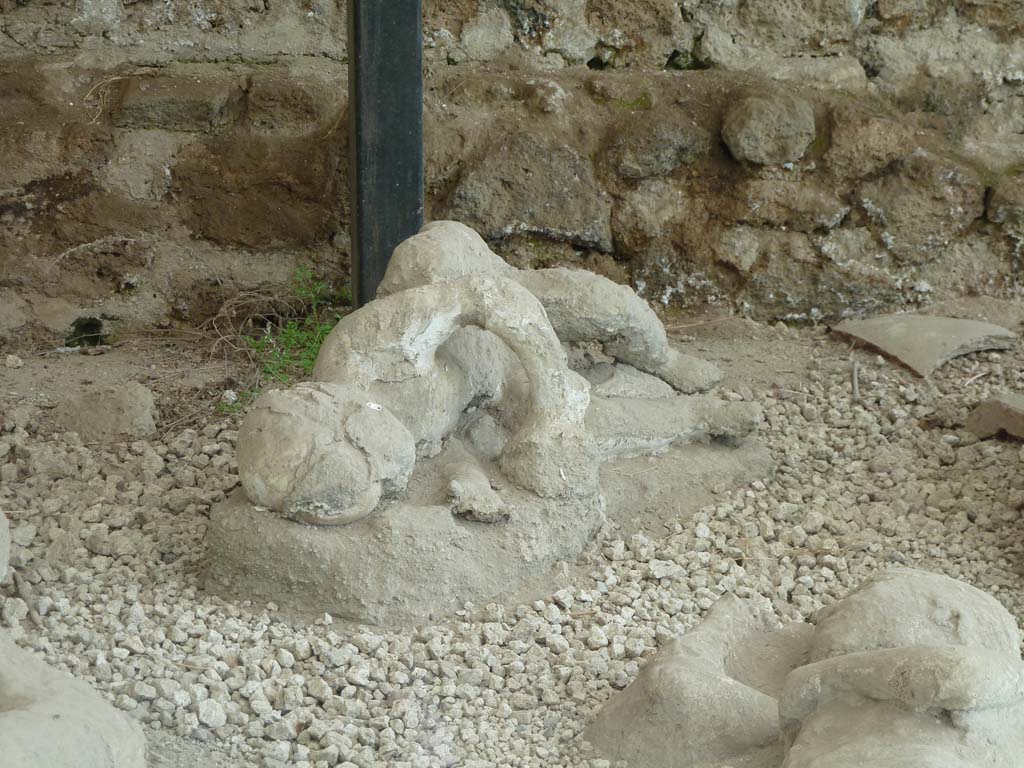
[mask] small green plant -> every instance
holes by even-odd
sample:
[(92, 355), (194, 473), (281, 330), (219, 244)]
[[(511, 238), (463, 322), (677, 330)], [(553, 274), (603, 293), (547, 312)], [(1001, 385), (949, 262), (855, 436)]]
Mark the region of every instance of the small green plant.
[(340, 304), (351, 307), (355, 304), (350, 286), (345, 285), (338, 291), (337, 298)]
[(300, 266), (296, 268), (293, 278), (293, 283), (295, 296), (303, 303), (310, 313), (315, 313), (323, 301), (327, 293), (328, 287), (327, 283), (317, 279), (309, 267)]
[[(327, 283), (316, 278), (308, 267), (301, 267), (296, 269), (293, 279), (293, 293), (296, 300), (296, 316), (282, 318), (276, 323), (268, 324), (262, 335), (248, 339), (260, 366), (261, 380), (289, 386), (299, 379), (307, 377), (311, 374), (324, 339), (340, 319), (340, 313), (329, 311)], [(345, 296), (338, 296), (343, 303), (350, 303)], [(246, 402), (246, 398), (240, 397), (235, 405)]]
[(217, 412), (227, 415), (241, 413), (259, 394), (259, 389), (248, 389), (239, 393), (234, 401), (222, 401), (217, 404), (216, 408)]
[(650, 93), (645, 91), (641, 93), (633, 99), (612, 100), (612, 104), (620, 108), (636, 111), (641, 110), (645, 111), (653, 108), (653, 98)]

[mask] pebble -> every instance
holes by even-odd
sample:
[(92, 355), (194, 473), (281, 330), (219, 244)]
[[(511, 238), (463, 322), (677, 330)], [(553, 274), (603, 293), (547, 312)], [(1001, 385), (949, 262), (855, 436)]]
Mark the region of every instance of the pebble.
[(211, 728), (218, 728), (226, 724), (227, 718), (222, 705), (218, 702), (212, 699), (206, 699), (199, 702), (197, 708), (197, 714), (199, 722)]

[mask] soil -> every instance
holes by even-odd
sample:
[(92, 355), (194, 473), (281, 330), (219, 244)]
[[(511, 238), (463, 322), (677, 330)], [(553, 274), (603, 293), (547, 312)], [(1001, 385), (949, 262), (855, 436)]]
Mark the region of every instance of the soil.
[(245, 359), (221, 356), (207, 343), (142, 339), (120, 343), (114, 347), (98, 347), (43, 349), (21, 349), (18, 353), (26, 363), (21, 368), (0, 367), (0, 400), (12, 409), (21, 406), (40, 410), (36, 420), (43, 432), (52, 426), (46, 414), (64, 400), (84, 389), (135, 381), (143, 384), (153, 391), (160, 416), (157, 421), (158, 429), (164, 432), (179, 429), (205, 421), (215, 412), (225, 390), (245, 390), (255, 378), (255, 368)]

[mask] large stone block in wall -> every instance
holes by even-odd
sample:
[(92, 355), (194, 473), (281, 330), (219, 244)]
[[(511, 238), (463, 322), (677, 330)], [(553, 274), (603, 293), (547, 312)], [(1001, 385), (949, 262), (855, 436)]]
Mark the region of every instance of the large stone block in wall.
[(941, 0), (878, 0), (877, 7), (878, 17), (885, 21), (898, 23), (902, 25), (907, 24), (917, 24), (931, 20), (939, 10), (947, 5)]
[(93, 110), (85, 110), (77, 99), (73, 102), (62, 96), (62, 84), (52, 68), (48, 68), (45, 57), (28, 57), (4, 62), (0, 67), (0, 186), (0, 192), (31, 183), (71, 173), (82, 167), (102, 163), (109, 155), (109, 131), (104, 125), (91, 121)]
[[(681, 220), (690, 214), (695, 202), (688, 197), (684, 189), (674, 181), (657, 178), (642, 180), (636, 187), (625, 192), (617, 201), (613, 212), (612, 223), (616, 250), (623, 255), (641, 258), (650, 243), (659, 240), (666, 241), (670, 239)], [(706, 224), (706, 217), (700, 222), (702, 226)]]
[(632, 180), (671, 174), (679, 167), (704, 160), (710, 151), (711, 141), (709, 134), (682, 111), (672, 110), (655, 114), (643, 120), (632, 119), (618, 129), (609, 143), (604, 160), (619, 177)]
[(296, 138), (277, 138), (248, 134), (235, 134), (197, 142), (181, 150), (172, 178), (172, 193), (183, 202), (185, 221), (197, 235), (217, 243), (255, 248), (311, 246), (326, 241), (337, 229), (344, 185), (341, 180), (342, 148), (337, 135), (313, 135)]
[(747, 181), (736, 189), (735, 201), (737, 205), (736, 219), (741, 222), (782, 229), (793, 229), (804, 232), (823, 231), (835, 229), (850, 211), (849, 207), (841, 201), (830, 186), (812, 179), (796, 181), (757, 178)]
[(309, 75), (271, 68), (261, 68), (249, 74), (244, 124), (259, 132), (306, 132), (318, 126), (324, 131), (329, 131), (332, 125), (343, 124), (347, 100), (348, 81), (339, 75), (331, 78), (330, 73), (318, 71)]
[(974, 170), (958, 162), (938, 156), (919, 148), (904, 161), (899, 172), (862, 185), (859, 191), (859, 203), (882, 233), (882, 238), (894, 256), (905, 262), (922, 263), (934, 256), (936, 251), (964, 233), (970, 225), (984, 214), (984, 185)]
[(773, 319), (802, 320), (839, 316), (850, 311), (865, 313), (890, 305), (900, 298), (898, 285), (892, 277), (868, 264), (868, 258), (858, 258), (852, 251), (869, 245), (863, 242), (843, 243), (839, 233), (853, 231), (840, 229), (826, 239), (812, 238), (804, 233), (766, 230), (745, 226), (727, 230), (723, 235), (718, 258), (746, 274), (746, 279), (738, 294), (749, 305), (758, 307), (759, 315)]
[(761, 31), (765, 39), (771, 41), (779, 52), (786, 52), (784, 47), (802, 45), (813, 36), (821, 47), (850, 40), (856, 29), (864, 19), (869, 0), (818, 0), (814, 3), (803, 0), (748, 0), (737, 4), (737, 20), (743, 27)]
[(518, 133), (489, 149), (481, 160), (466, 171), (453, 193), (450, 205), (450, 217), (465, 222), (490, 239), (499, 239), (517, 234), (537, 235), (607, 252), (612, 250), (611, 219), (611, 199), (598, 185), (590, 160), (572, 147), (552, 141), (540, 134)]
[(1024, 4), (1017, 0), (957, 0), (956, 5), (958, 14), (975, 22), (1006, 34), (1011, 34), (1024, 28)]
[(914, 128), (906, 123), (871, 113), (859, 107), (844, 105), (835, 107), (831, 115), (831, 145), (825, 156), (826, 165), (836, 176), (853, 179), (866, 177), (883, 171), (888, 166), (908, 156), (915, 147)]
[(220, 132), (235, 122), (243, 111), (245, 82), (242, 78), (222, 75), (180, 73), (169, 75), (132, 77), (125, 81), (118, 106), (113, 115), (114, 124), (120, 128), (137, 129), (159, 129), (195, 132)]
[(1002, 225), (1007, 233), (1018, 240), (1024, 240), (1024, 174), (1003, 177), (992, 190), (987, 207), (987, 218), (994, 223)]
[(722, 136), (734, 158), (740, 161), (764, 165), (782, 165), (800, 160), (817, 135), (814, 110), (810, 103), (795, 95), (786, 93), (778, 93), (746, 97), (731, 107), (726, 114), (722, 130)]
[(688, 52), (693, 44), (693, 31), (683, 20), (676, 0), (649, 0), (637, 3), (629, 3), (618, 0), (589, 0), (586, 5), (586, 18), (590, 28), (598, 32), (600, 56), (616, 66), (639, 66), (659, 69), (675, 63), (684, 51)]
[(751, 0), (741, 3), (721, 3), (704, 0), (682, 0), (683, 10), (703, 29), (697, 48), (698, 57), (705, 63), (728, 69), (745, 70), (760, 58), (796, 56), (810, 52), (834, 54), (843, 52), (864, 21), (868, 3), (864, 0), (820, 0), (816, 2), (801, 0)]

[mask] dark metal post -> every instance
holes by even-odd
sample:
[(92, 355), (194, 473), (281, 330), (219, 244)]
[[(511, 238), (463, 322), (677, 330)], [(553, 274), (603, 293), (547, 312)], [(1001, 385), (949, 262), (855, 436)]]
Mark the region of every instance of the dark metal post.
[(354, 299), (358, 307), (373, 299), (395, 245), (418, 231), (423, 221), (423, 109), (421, 0), (349, 0), (348, 39), (352, 271)]

